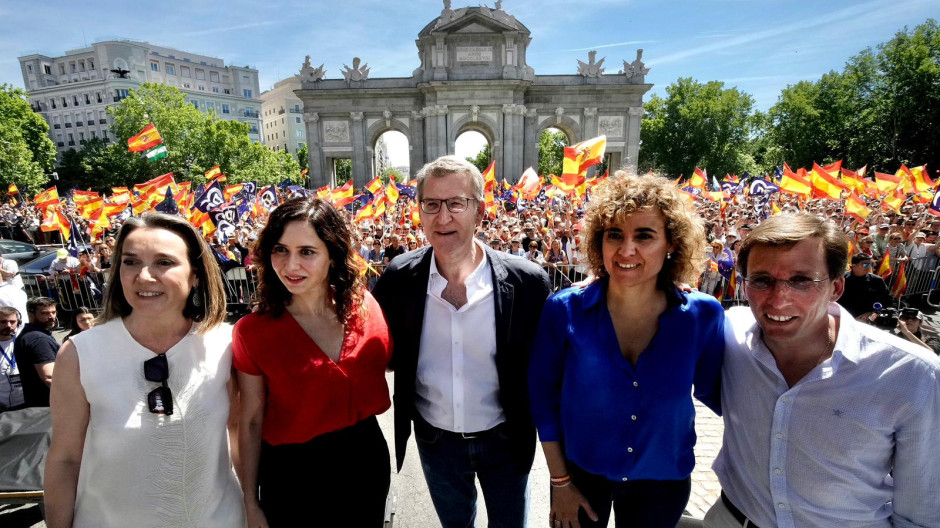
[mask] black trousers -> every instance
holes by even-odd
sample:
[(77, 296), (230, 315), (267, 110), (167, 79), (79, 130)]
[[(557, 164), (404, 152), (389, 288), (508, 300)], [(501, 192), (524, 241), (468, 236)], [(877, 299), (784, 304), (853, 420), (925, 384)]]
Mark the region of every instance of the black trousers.
[(290, 526), (319, 527), (345, 526), (366, 527), (383, 527), (385, 504), (390, 485), (390, 460), (388, 446), (374, 416), (344, 429), (320, 435), (303, 444), (271, 445), (263, 441), (259, 469), (260, 504), (271, 528)]
[(691, 489), (691, 481), (688, 477), (682, 480), (639, 480), (623, 482), (612, 481), (603, 476), (590, 473), (580, 468), (571, 461), (567, 461), (568, 471), (572, 478), (572, 482), (585, 497), (599, 518), (597, 522), (591, 521), (581, 508), (579, 512), (579, 522), (582, 528), (607, 528), (612, 506), (615, 517), (615, 528), (675, 528), (688, 502)]

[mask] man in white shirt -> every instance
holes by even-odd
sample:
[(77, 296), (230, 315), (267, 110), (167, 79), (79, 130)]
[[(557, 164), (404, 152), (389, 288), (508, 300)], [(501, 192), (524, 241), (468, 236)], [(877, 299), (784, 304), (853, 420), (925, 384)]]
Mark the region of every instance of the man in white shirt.
[(17, 331), (21, 324), (22, 318), (18, 311), (14, 308), (9, 306), (2, 306), (0, 310), (0, 412), (20, 408), (24, 403), (24, 395), (18, 367), (14, 353), (14, 344)]
[(463, 159), (447, 155), (428, 164), (417, 175), (417, 193), (425, 234), (431, 247), (408, 252), (392, 261), (372, 292), (383, 309), (396, 347), (391, 367), (395, 372), (395, 430), (397, 463), (401, 470), (412, 421), (423, 470), (437, 514), (444, 528), (473, 526), (476, 513), (476, 477), (484, 494), (490, 526), (522, 528), (525, 524), (527, 482), (535, 451), (535, 433), (528, 407), (527, 372), (530, 347), (550, 285), (547, 275), (538, 265), (494, 250), (473, 237), (484, 216), (483, 178), (478, 169)]
[(848, 242), (835, 224), (804, 213), (775, 216), (756, 227), (740, 248), (738, 262), (751, 308), (734, 308), (727, 313), (725, 358), (722, 375), (723, 446), (713, 466), (724, 491), (705, 517), (705, 527), (914, 527), (940, 527), (940, 460), (936, 448), (940, 432), (940, 360), (929, 351), (857, 321), (836, 303), (844, 289)]

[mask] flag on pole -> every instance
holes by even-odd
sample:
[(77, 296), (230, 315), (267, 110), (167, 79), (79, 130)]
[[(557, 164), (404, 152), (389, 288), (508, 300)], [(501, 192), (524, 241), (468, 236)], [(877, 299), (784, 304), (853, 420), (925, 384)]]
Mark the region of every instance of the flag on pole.
[(171, 186), (167, 186), (164, 200), (155, 207), (154, 208), (156, 211), (172, 215), (178, 215), (180, 210), (172, 192)]
[(145, 156), (148, 161), (153, 162), (163, 158), (167, 157), (168, 153), (166, 148), (163, 144), (156, 147), (145, 152)]
[(880, 276), (886, 280), (892, 273), (890, 255), (889, 251), (886, 251), (878, 267), (876, 274)]
[(217, 165), (205, 172), (206, 179), (210, 182), (214, 180), (218, 180), (220, 182), (226, 182), (226, 175), (222, 173), (219, 165)]
[(892, 286), (891, 295), (896, 298), (902, 296), (906, 290), (907, 284), (906, 269), (905, 262), (900, 262), (899, 267), (898, 274)]
[(8, 189), (8, 194), (12, 195), (13, 194), (18, 194), (19, 192), (17, 187), (14, 183), (10, 183)]
[(163, 140), (154, 125), (150, 123), (138, 134), (128, 139), (128, 148), (129, 152), (139, 152), (146, 151), (162, 144)]
[(603, 159), (606, 149), (607, 140), (605, 134), (576, 144), (569, 147), (564, 147), (564, 153), (562, 177), (572, 174), (576, 176), (585, 174), (587, 168), (600, 163)]

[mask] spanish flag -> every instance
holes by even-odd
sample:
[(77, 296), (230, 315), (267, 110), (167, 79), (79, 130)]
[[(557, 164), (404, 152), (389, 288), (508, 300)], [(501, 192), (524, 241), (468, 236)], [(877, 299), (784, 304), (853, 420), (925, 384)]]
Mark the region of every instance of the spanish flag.
[(371, 219), (373, 215), (373, 205), (371, 201), (363, 207), (359, 209), (355, 217), (354, 221), (357, 223), (363, 220)]
[(875, 177), (876, 186), (880, 194), (884, 196), (893, 191), (901, 185), (902, 179), (898, 176), (876, 172)]
[(150, 123), (138, 134), (128, 140), (128, 148), (129, 152), (140, 152), (148, 150), (164, 143), (159, 133), (152, 123)]
[(876, 273), (884, 279), (887, 279), (892, 273), (890, 255), (887, 249), (879, 265), (878, 269)]
[(413, 226), (418, 226), (420, 223), (420, 214), (419, 209), (416, 203), (412, 203), (411, 207), (410, 216), (411, 221)]
[(811, 175), (811, 182), (813, 186), (813, 194), (814, 198), (825, 198), (835, 200), (841, 199), (842, 191), (846, 189), (846, 186), (831, 174), (814, 163)]
[(695, 167), (693, 175), (689, 180), (686, 186), (700, 189), (704, 191), (706, 189), (708, 180), (707, 179), (707, 173), (702, 169)]
[(100, 195), (96, 192), (88, 191), (82, 191), (77, 189), (72, 192), (72, 198), (75, 203), (78, 204), (98, 199)]
[(226, 177), (222, 172), (219, 165), (217, 165), (205, 172), (206, 179), (210, 182), (217, 179), (221, 182), (226, 181)]
[(810, 181), (803, 177), (793, 172), (785, 165), (782, 177), (779, 184), (781, 192), (785, 193), (794, 194), (799, 196), (808, 197), (812, 191), (812, 185)]
[(353, 191), (353, 182), (351, 178), (342, 186), (333, 189), (330, 194), (330, 199), (336, 208), (343, 208), (354, 200)]
[(607, 141), (605, 134), (576, 144), (569, 147), (564, 147), (563, 171), (563, 177), (572, 174), (577, 176), (584, 174), (589, 167), (601, 163), (605, 154)]
[(906, 290), (907, 284), (906, 269), (905, 262), (901, 262), (899, 266), (899, 270), (898, 275), (895, 280), (891, 290), (891, 295), (894, 297), (900, 297)]
[(924, 166), (920, 166), (909, 169), (914, 189), (918, 192), (928, 191), (936, 187), (936, 183), (930, 179)]
[(244, 188), (244, 184), (238, 183), (240, 184), (227, 185), (224, 190), (224, 197), (226, 201), (231, 200), (234, 195), (240, 192)]
[(391, 183), (386, 187), (385, 194), (385, 198), (389, 205), (394, 205), (398, 202), (400, 194), (396, 184)]
[(495, 173), (495, 158), (489, 165), (482, 173), (483, 177), (485, 183), (492, 181), (495, 182), (496, 178)]
[(40, 228), (43, 232), (52, 232), (57, 230), (61, 232), (64, 239), (68, 240), (70, 236), (71, 224), (67, 217), (62, 211), (58, 203), (50, 204), (45, 210)]
[(382, 186), (381, 178), (377, 177), (372, 180), (366, 184), (365, 188), (372, 194), (376, 194)]
[(524, 171), (517, 184), (512, 187), (512, 189), (520, 191), (522, 198), (532, 200), (530, 199), (535, 199), (542, 187), (542, 179), (531, 166)]
[(54, 186), (35, 196), (34, 201), (37, 207), (44, 210), (46, 206), (53, 203), (58, 204), (59, 202), (59, 197), (56, 186)]
[(860, 222), (865, 222), (868, 217), (871, 213), (871, 211), (863, 200), (853, 191), (846, 199), (845, 204), (845, 214), (846, 214), (856, 219)]
[(563, 174), (562, 180), (554, 175), (550, 175), (551, 184), (555, 186), (560, 191), (570, 195), (574, 193), (579, 185), (583, 184), (585, 180), (584, 175), (574, 174)]
[(8, 189), (8, 194), (18, 194), (19, 192), (17, 187), (14, 183), (10, 183)]

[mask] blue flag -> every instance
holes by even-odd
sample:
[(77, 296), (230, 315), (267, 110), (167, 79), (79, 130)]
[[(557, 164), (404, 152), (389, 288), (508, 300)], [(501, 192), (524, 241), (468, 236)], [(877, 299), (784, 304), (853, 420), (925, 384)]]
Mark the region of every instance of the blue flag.
[(207, 186), (202, 194), (197, 196), (194, 202), (194, 207), (204, 213), (208, 213), (210, 211), (219, 207), (225, 203), (224, 193), (218, 181), (216, 180)]
[(180, 210), (177, 203), (172, 193), (171, 186), (167, 186), (165, 198), (161, 203), (154, 207), (156, 211), (172, 215), (178, 215)]
[(68, 253), (72, 256), (77, 258), (80, 250), (79, 245), (84, 243), (83, 242), (77, 222), (71, 219), (70, 238), (67, 247)]

